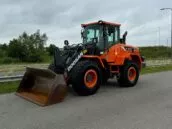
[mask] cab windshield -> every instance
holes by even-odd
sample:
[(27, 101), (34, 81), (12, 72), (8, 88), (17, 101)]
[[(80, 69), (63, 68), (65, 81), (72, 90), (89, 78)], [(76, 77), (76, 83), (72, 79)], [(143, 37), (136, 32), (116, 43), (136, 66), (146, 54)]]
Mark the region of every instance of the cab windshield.
[(88, 26), (84, 28), (83, 37), (83, 43), (85, 44), (89, 43), (93, 43), (93, 39), (94, 41), (96, 39), (98, 43), (100, 41), (101, 29), (100, 25), (91, 25), (89, 26)]

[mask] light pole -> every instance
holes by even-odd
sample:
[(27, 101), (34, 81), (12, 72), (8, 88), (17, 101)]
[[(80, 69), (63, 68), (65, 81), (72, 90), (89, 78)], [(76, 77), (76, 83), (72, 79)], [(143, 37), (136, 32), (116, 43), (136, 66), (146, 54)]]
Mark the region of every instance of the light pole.
[(171, 12), (171, 49), (172, 47), (172, 8), (162, 8), (159, 10), (170, 10)]
[(162, 8), (159, 10), (170, 10), (171, 12), (171, 49), (172, 47), (172, 8)]
[(160, 27), (158, 27), (158, 31), (159, 43), (159, 47), (160, 45)]
[(171, 50), (170, 52), (171, 54), (170, 53), (171, 57), (172, 58), (172, 8), (162, 8), (159, 10), (170, 10), (171, 12)]

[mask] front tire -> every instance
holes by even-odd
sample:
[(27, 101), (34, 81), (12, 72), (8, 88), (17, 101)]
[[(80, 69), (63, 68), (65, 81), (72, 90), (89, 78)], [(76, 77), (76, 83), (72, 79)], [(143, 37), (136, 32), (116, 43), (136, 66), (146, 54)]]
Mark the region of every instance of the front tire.
[(121, 66), (120, 73), (120, 74), (118, 78), (117, 79), (120, 86), (125, 87), (132, 87), (136, 85), (138, 81), (139, 77), (139, 73), (140, 75), (138, 66), (135, 62), (129, 61), (122, 67)]
[(74, 90), (77, 94), (82, 96), (86, 96), (90, 95), (95, 94), (100, 87), (101, 81), (101, 72), (97, 64), (93, 61), (89, 61), (85, 60), (86, 61), (79, 61), (76, 65), (71, 72), (72, 72), (72, 86)]

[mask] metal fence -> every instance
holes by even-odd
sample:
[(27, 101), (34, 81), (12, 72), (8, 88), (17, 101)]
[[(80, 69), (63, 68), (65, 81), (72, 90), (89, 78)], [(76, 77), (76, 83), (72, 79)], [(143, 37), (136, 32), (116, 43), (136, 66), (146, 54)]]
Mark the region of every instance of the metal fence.
[(155, 67), (153, 66), (157, 67), (155, 66), (161, 66), (165, 65), (172, 64), (172, 59), (168, 58), (161, 58), (157, 59), (150, 59), (146, 60), (146, 62), (147, 66), (152, 67), (150, 66)]
[(8, 76), (0, 77), (0, 82), (4, 82), (17, 81), (22, 79), (23, 75), (18, 75), (14, 76)]
[[(146, 60), (146, 66), (149, 67), (156, 67), (165, 65), (172, 64), (172, 59), (168, 58), (162, 58), (158, 59), (150, 59)], [(14, 76), (6, 76), (0, 77), (0, 82), (5, 82), (14, 81), (21, 80), (23, 76), (24, 75), (16, 75)]]

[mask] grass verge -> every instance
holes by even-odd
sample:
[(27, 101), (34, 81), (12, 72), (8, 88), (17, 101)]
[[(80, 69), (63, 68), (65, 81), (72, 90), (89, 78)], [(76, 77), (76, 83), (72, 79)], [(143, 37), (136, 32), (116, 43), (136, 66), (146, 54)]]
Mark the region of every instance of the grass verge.
[(0, 94), (6, 93), (10, 93), (16, 91), (17, 88), (19, 84), (19, 81), (14, 81), (16, 82), (0, 82)]
[(142, 69), (141, 74), (155, 73), (157, 72), (170, 71), (172, 70), (172, 64), (167, 64), (169, 65), (160, 66), (156, 66), (152, 67), (151, 65), (151, 67), (147, 67)]
[[(8, 82), (0, 83), (0, 94), (8, 93), (15, 92), (16, 91), (18, 86), (19, 86), (19, 81), (15, 81), (17, 82)], [(151, 67), (147, 67), (142, 69), (141, 74), (141, 75), (151, 73), (161, 72), (164, 71), (168, 71), (172, 70), (172, 64), (163, 66)]]

